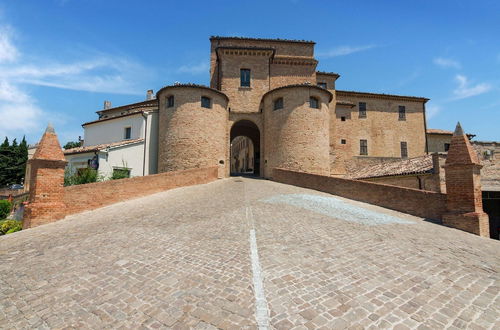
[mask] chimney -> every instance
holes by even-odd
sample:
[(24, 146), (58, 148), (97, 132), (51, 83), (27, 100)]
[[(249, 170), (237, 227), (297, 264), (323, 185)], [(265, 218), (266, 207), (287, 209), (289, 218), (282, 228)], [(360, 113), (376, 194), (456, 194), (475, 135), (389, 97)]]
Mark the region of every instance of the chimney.
[(111, 107), (111, 101), (105, 100), (104, 103), (104, 110), (112, 108)]
[(153, 93), (153, 90), (151, 89), (149, 90), (147, 90), (146, 100), (153, 100), (155, 97)]

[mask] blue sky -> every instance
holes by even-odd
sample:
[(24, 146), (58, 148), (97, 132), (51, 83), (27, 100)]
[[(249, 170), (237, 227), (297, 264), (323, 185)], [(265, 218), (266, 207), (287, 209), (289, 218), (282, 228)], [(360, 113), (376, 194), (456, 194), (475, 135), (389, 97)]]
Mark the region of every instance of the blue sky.
[(102, 109), (103, 101), (108, 99), (115, 106), (144, 100), (147, 88), (157, 90), (176, 81), (208, 84), (209, 39), (210, 35), (298, 39), (316, 41), (316, 57), (319, 61), (318, 70), (338, 72), (342, 76), (337, 82), (337, 89), (419, 96), (432, 99), (427, 104), (428, 127), (452, 130), (458, 120), (467, 132), (475, 133), (478, 140), (500, 140), (500, 1), (493, 0), (346, 1), (283, 0), (279, 1), (216, 1), (38, 0), (0, 0), (0, 129), (0, 137), (21, 138), (25, 133), (30, 143), (38, 141), (48, 121), (53, 122), (62, 144), (84, 134), (80, 124), (97, 118), (95, 111)]

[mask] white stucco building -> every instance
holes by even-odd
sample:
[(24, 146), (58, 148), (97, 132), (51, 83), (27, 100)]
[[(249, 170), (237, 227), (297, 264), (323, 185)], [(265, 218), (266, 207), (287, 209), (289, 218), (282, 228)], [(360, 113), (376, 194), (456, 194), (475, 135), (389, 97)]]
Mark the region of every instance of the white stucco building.
[(64, 151), (68, 163), (68, 167), (71, 172), (75, 172), (81, 169), (89, 167), (96, 168), (100, 176), (110, 178), (115, 170), (128, 173), (130, 177), (147, 175), (157, 173), (158, 119), (158, 102), (153, 96), (153, 91), (149, 90), (146, 101), (113, 108), (107, 100), (103, 110), (97, 111), (100, 120), (83, 123), (84, 133), (84, 141), (81, 147), (70, 149)]

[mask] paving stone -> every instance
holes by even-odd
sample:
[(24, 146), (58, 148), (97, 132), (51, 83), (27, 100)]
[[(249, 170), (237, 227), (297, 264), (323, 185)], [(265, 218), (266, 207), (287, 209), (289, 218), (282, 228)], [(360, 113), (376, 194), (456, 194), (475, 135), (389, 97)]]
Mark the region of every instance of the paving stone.
[(181, 188), (71, 216), (61, 221), (0, 237), (0, 324), (7, 328), (63, 328), (214, 329), (257, 328), (249, 238), (250, 228), (255, 230), (258, 252), (269, 316), (269, 327), (279, 329), (354, 329), (403, 328), (436, 329), (447, 328), (490, 329), (499, 327), (500, 283), (500, 245), (498, 241), (489, 240), (403, 214), (356, 202), (340, 199), (356, 207), (406, 219), (405, 224), (369, 225), (342, 220), (342, 214), (326, 214), (294, 205), (267, 203), (267, 199), (281, 195), (297, 194), (331, 198), (327, 194), (268, 181), (243, 178), (238, 183), (233, 179), (225, 179), (205, 185)]

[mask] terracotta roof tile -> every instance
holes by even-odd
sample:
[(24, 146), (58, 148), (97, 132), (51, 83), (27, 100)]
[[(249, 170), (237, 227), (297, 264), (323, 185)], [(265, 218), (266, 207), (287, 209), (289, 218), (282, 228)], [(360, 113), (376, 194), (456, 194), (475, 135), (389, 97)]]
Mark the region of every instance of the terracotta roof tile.
[(369, 166), (355, 171), (349, 174), (349, 179), (377, 178), (376, 177), (394, 176), (414, 174), (419, 174), (432, 173), (433, 167), (432, 155), (427, 155), (408, 159)]
[(427, 129), (427, 133), (430, 134), (438, 134), (451, 135), (454, 133), (451, 131), (440, 129), (429, 129), (431, 128)]
[(261, 41), (282, 42), (300, 43), (304, 43), (315, 44), (315, 42), (314, 41), (302, 40), (286, 39), (274, 38), (276, 39), (270, 38), (254, 38), (240, 37), (220, 36), (212, 36), (211, 35), (210, 40), (240, 40)]
[(103, 150), (107, 148), (112, 148), (140, 142), (141, 142), (145, 139), (140, 139), (126, 140), (117, 142), (102, 144), (91, 146), (85, 146), (73, 148), (65, 150), (64, 149), (64, 154), (67, 155), (74, 154), (91, 152)]

